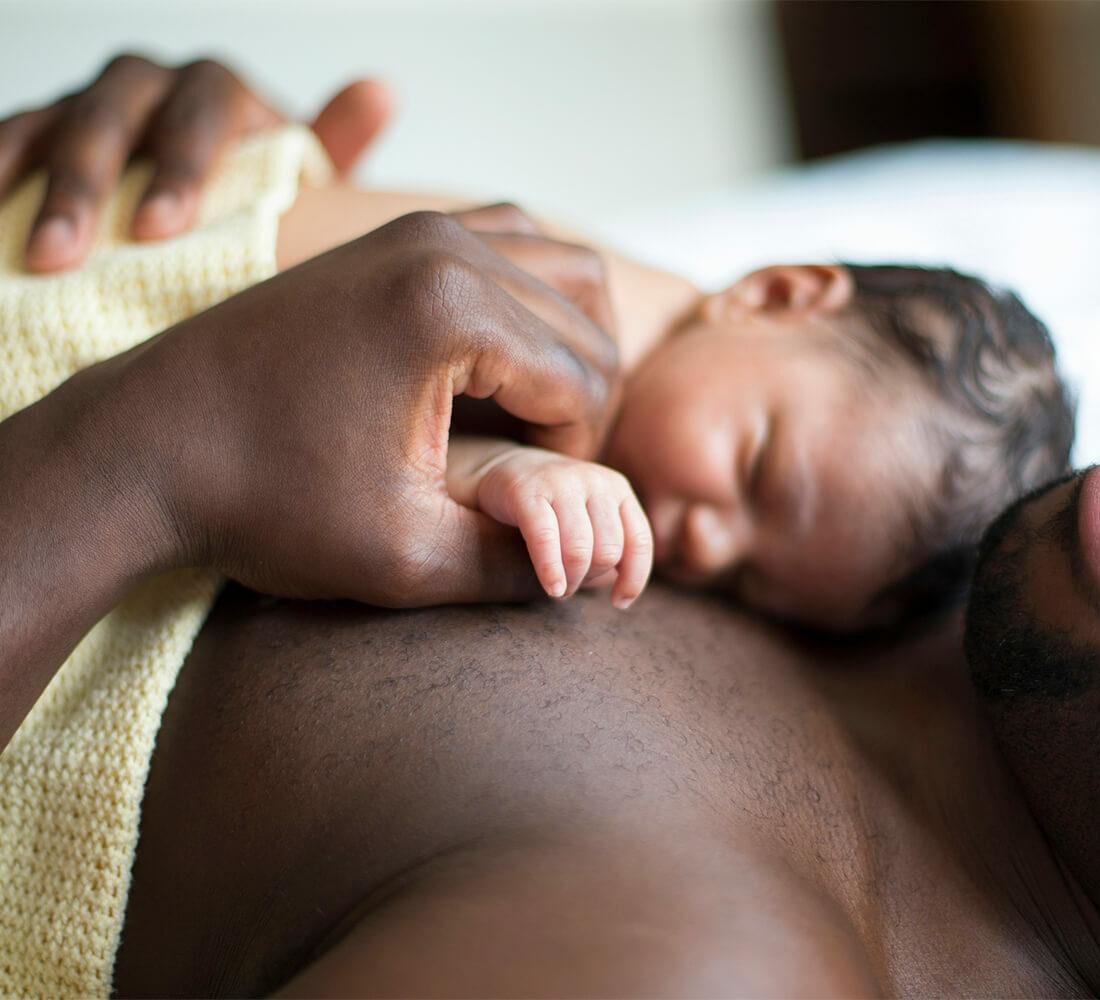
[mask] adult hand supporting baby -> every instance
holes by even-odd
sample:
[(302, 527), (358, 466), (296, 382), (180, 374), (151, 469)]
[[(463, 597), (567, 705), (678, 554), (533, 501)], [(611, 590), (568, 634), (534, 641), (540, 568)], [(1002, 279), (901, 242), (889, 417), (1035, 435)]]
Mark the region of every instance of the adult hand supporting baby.
[[(451, 216), (518, 267), (566, 296), (604, 330), (614, 332), (615, 321), (609, 294), (606, 270), (601, 255), (590, 247), (548, 238), (541, 227), (522, 209), (513, 203), (503, 202), (450, 213)], [(609, 416), (616, 406), (609, 406)], [(594, 453), (585, 457), (594, 458)]]
[[(194, 222), (201, 188), (227, 144), (236, 137), (284, 122), (284, 118), (225, 66), (207, 59), (172, 68), (135, 55), (115, 57), (88, 87), (51, 105), (0, 120), (0, 197), (32, 169), (45, 168), (48, 192), (29, 236), (26, 261), (29, 270), (43, 272), (61, 270), (81, 262), (91, 243), (99, 211), (129, 159), (138, 155), (150, 158), (155, 172), (132, 220), (132, 233), (138, 239), (163, 238), (181, 233)], [(347, 172), (385, 124), (393, 104), (388, 90), (376, 81), (358, 80), (330, 99), (312, 125), (339, 171)]]
[(141, 346), (80, 373), (43, 399), (0, 424), (0, 725), (2, 747), (75, 644), (136, 582), (164, 569), (207, 565), (262, 592), (308, 598), (347, 598), (393, 606), (534, 596), (540, 590), (518, 533), (452, 501), (444, 483), (452, 397), (459, 393), (492, 398), (509, 413), (540, 428), (536, 441), (577, 455), (594, 453), (613, 379), (616, 351), (604, 332), (566, 299), (507, 261), (451, 218), (421, 212), (300, 265), (161, 334)]

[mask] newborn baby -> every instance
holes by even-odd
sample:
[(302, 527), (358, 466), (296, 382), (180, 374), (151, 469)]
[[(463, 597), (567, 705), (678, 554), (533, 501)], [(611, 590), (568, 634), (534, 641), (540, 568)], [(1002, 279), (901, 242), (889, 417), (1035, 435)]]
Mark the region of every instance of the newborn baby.
[[(448, 485), (455, 498), (521, 530), (546, 593), (564, 597), (582, 586), (612, 584), (612, 600), (625, 608), (642, 592), (654, 556), (658, 571), (682, 583), (720, 588), (769, 615), (812, 626), (845, 630), (888, 624), (947, 602), (963, 590), (981, 527), (1013, 497), (1065, 470), (1073, 432), (1072, 408), (1054, 367), (1054, 352), (1045, 328), (1014, 295), (953, 271), (894, 266), (780, 265), (754, 271), (718, 293), (705, 294), (683, 279), (607, 253), (605, 263), (625, 385), (599, 463), (580, 461), (508, 440), (451, 436)], [(414, 208), (454, 209), (454, 201), (335, 187), (304, 188), (279, 229), (280, 262), (286, 266)]]

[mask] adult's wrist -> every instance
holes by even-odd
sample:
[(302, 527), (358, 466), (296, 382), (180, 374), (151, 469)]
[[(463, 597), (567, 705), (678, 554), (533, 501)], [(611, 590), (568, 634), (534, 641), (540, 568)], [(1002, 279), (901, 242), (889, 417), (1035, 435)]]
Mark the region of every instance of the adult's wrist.
[(141, 579), (171, 565), (179, 556), (157, 499), (159, 486), (149, 480), (149, 466), (142, 459), (135, 426), (119, 419), (119, 407), (109, 393), (114, 371), (97, 365), (68, 381), (48, 396), (0, 423), (0, 747), (4, 746), (63, 661), (89, 629)]

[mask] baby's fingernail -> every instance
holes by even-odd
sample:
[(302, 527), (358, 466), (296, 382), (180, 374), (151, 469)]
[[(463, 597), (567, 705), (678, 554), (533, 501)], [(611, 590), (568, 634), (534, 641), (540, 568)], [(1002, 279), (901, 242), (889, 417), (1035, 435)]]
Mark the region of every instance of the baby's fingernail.
[(634, 602), (636, 598), (630, 597), (624, 597), (620, 596), (612, 599), (613, 606), (620, 610), (627, 610)]
[(68, 250), (71, 246), (75, 237), (75, 228), (71, 219), (63, 216), (55, 216), (46, 220), (35, 229), (28, 243), (28, 255), (38, 256), (43, 255), (50, 256)]
[(557, 598), (563, 597), (566, 589), (566, 585), (564, 581), (556, 581), (550, 585), (547, 589), (548, 594), (552, 597)]

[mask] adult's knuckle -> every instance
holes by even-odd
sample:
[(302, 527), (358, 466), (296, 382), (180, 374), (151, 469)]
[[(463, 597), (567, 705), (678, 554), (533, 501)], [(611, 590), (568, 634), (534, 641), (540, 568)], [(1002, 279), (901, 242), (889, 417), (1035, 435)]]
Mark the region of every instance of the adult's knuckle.
[(154, 133), (168, 145), (178, 144), (180, 137), (194, 132), (198, 128), (221, 120), (222, 106), (207, 88), (180, 85), (159, 110)]
[(191, 61), (182, 66), (179, 71), (181, 78), (185, 77), (192, 81), (206, 84), (219, 85), (232, 83), (243, 86), (233, 71), (229, 69), (226, 65), (211, 57), (202, 57)]
[(158, 159), (156, 165), (156, 172), (153, 184), (155, 189), (184, 187), (197, 184), (201, 181), (202, 171), (197, 163), (179, 154), (168, 154)]
[(0, 144), (11, 142), (18, 142), (24, 140), (40, 119), (40, 112), (36, 110), (19, 111), (0, 121)]
[(84, 136), (125, 129), (127, 125), (123, 108), (117, 96), (103, 90), (93, 89), (75, 97), (68, 113), (63, 120), (58, 130), (60, 135), (62, 129), (72, 135)]
[(185, 132), (222, 120), (228, 111), (244, 102), (250, 95), (246, 87), (230, 69), (213, 59), (201, 59), (187, 64), (178, 71), (178, 77), (169, 98), (161, 108), (159, 126), (161, 134), (170, 135), (176, 132)]
[(167, 72), (166, 68), (137, 53), (128, 52), (116, 55), (107, 62), (100, 74), (99, 79), (116, 78), (123, 78), (132, 79)]
[(406, 214), (392, 221), (386, 228), (390, 236), (411, 246), (419, 246), (427, 248), (453, 248), (463, 232), (463, 227), (454, 219), (443, 213), (425, 210)]
[(604, 286), (606, 282), (606, 270), (604, 260), (601, 254), (593, 248), (582, 244), (571, 244), (570, 246), (574, 269), (578, 277), (593, 285)]
[(504, 229), (520, 233), (537, 232), (537, 227), (527, 212), (514, 202), (508, 201), (502, 201), (487, 207), (489, 210)]
[(50, 169), (48, 190), (44, 208), (46, 214), (66, 210), (76, 202), (94, 201), (102, 192), (102, 184), (94, 174), (80, 167), (65, 163), (55, 165)]
[(424, 249), (410, 257), (403, 265), (394, 284), (394, 299), (414, 329), (422, 336), (444, 335), (455, 330), (469, 306), (476, 277), (476, 269), (462, 258), (446, 250)]

